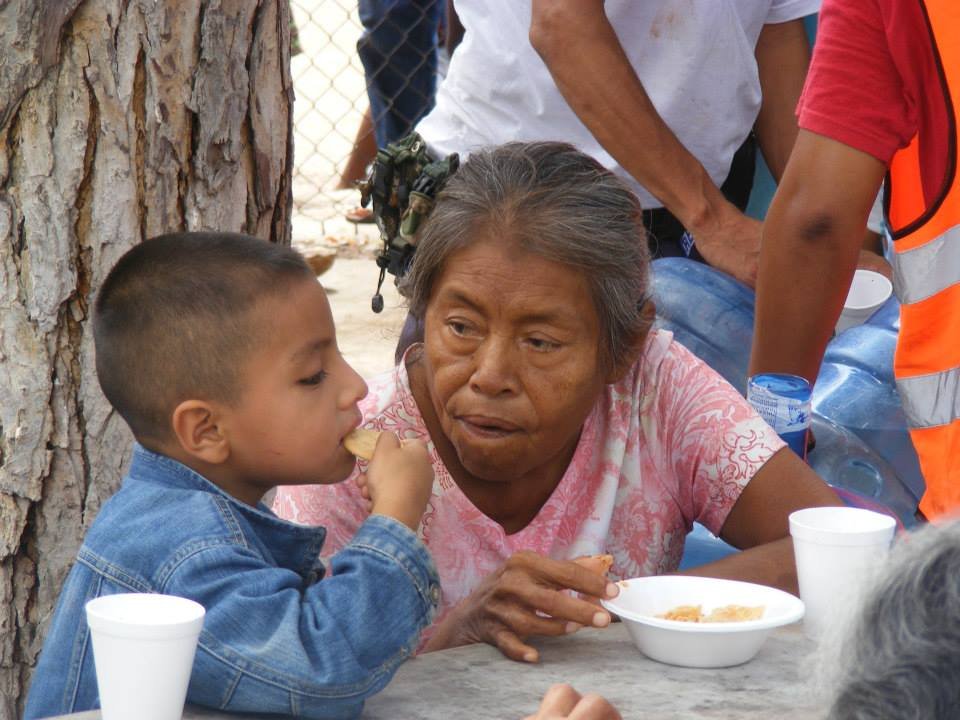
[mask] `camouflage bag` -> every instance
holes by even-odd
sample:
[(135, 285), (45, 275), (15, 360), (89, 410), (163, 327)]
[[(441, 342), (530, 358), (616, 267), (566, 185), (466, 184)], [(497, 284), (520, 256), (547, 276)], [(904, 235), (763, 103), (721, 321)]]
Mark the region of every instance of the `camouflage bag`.
[(378, 314), (383, 308), (383, 299), (380, 291), (387, 272), (399, 278), (405, 274), (413, 257), (419, 228), (433, 207), (435, 196), (459, 166), (459, 156), (454, 153), (441, 160), (433, 160), (427, 152), (426, 144), (418, 134), (413, 133), (378, 151), (367, 179), (358, 185), (361, 192), (361, 204), (365, 207), (372, 201), (373, 216), (378, 227), (383, 246), (376, 259), (380, 272), (376, 291), (371, 303), (372, 310)]

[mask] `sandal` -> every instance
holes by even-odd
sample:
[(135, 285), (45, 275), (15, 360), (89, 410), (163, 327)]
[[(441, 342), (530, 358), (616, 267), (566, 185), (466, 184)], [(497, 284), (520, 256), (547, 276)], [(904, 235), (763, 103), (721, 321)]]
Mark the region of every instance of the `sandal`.
[(356, 224), (369, 224), (374, 223), (373, 211), (369, 208), (357, 207), (345, 213), (345, 219), (349, 222)]

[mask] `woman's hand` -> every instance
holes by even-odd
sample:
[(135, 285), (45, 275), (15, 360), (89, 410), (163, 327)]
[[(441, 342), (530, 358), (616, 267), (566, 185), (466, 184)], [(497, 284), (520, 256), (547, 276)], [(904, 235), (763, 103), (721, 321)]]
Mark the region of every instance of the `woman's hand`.
[(621, 716), (611, 704), (599, 695), (593, 694), (582, 696), (570, 686), (561, 684), (552, 686), (546, 693), (536, 714), (527, 717), (526, 720), (622, 720)]
[(529, 636), (558, 636), (574, 632), (584, 626), (604, 627), (611, 622), (610, 614), (589, 600), (572, 596), (567, 590), (596, 598), (611, 598), (617, 595), (618, 589), (615, 583), (573, 561), (557, 561), (526, 550), (513, 555), (496, 571), (485, 577), (475, 591), (452, 610), (438, 626), (424, 649), (430, 651), (477, 642), (484, 642), (496, 646), (509, 658), (529, 662), (538, 661), (538, 651), (523, 642)]

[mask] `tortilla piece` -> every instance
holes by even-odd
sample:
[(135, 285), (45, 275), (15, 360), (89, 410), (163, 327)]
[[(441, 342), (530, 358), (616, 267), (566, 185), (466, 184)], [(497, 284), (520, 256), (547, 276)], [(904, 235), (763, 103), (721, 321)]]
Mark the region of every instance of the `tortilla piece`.
[(612, 555), (606, 554), (599, 554), (575, 559), (574, 562), (591, 571), (601, 575), (606, 576), (610, 569), (613, 563), (613, 559)]
[(343, 442), (345, 448), (352, 454), (357, 457), (368, 461), (372, 458), (378, 437), (381, 433), (379, 431), (357, 428), (344, 437)]

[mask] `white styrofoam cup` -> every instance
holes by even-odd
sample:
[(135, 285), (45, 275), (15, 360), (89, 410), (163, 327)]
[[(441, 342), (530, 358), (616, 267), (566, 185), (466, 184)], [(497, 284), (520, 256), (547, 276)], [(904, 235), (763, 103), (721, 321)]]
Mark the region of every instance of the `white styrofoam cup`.
[(793, 541), (801, 599), (805, 606), (804, 629), (809, 637), (819, 637), (839, 608), (859, 602), (864, 583), (883, 561), (893, 539), (896, 523), (893, 517), (864, 509), (848, 507), (818, 507), (795, 511), (789, 515), (790, 532)]
[(837, 333), (864, 322), (885, 303), (892, 293), (892, 284), (885, 276), (877, 272), (863, 269), (856, 269), (852, 282), (840, 316), (835, 327)]
[(181, 720), (182, 713), (198, 640), (205, 612), (201, 605), (189, 599), (166, 595), (130, 593), (102, 596), (88, 602), (86, 606), (87, 621), (91, 632), (97, 680), (103, 720)]

